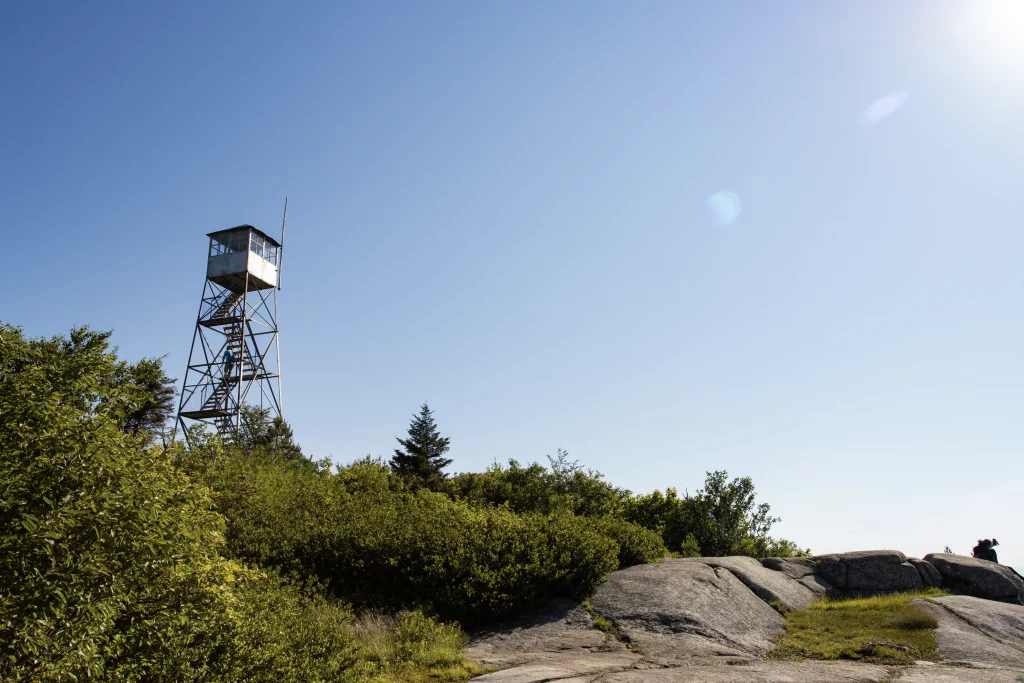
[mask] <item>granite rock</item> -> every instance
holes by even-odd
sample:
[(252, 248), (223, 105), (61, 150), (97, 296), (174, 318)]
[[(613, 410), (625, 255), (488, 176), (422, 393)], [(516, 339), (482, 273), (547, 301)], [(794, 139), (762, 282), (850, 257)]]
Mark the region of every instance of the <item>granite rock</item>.
[(924, 587), (940, 587), (943, 585), (942, 580), (942, 576), (935, 567), (931, 563), (921, 559), (915, 558), (908, 558), (907, 562), (912, 565), (917, 569), (922, 581)]
[(784, 558), (776, 557), (770, 557), (761, 560), (762, 565), (769, 569), (781, 572), (789, 576), (794, 579), (798, 579), (818, 573), (817, 563), (813, 558), (807, 557)]
[[(671, 655), (670, 660), (660, 659), (665, 664), (708, 656), (709, 650), (722, 652), (720, 656), (763, 656), (773, 647), (772, 639), (783, 630), (784, 618), (754, 593), (728, 570), (693, 561), (670, 559), (660, 563), (634, 566), (611, 574), (596, 590), (590, 602), (596, 614), (611, 620), (623, 638), (636, 645), (647, 654), (653, 648)], [(677, 640), (679, 646), (665, 647)]]
[(785, 573), (769, 569), (756, 559), (748, 557), (723, 557), (719, 558), (697, 558), (684, 561), (699, 562), (712, 566), (728, 570), (761, 599), (769, 603), (776, 602), (789, 611), (801, 610), (806, 608), (819, 597), (816, 593)]
[(916, 567), (907, 562), (903, 553), (891, 550), (875, 550), (836, 554), (817, 557), (820, 575), (837, 590), (843, 594), (855, 596), (921, 590), (924, 584)]
[(985, 560), (954, 554), (936, 553), (927, 555), (924, 559), (932, 564), (943, 577), (943, 586), (951, 590), (987, 599), (1014, 603), (1020, 605), (1024, 605), (1024, 581), (1011, 569), (1003, 565)]
[(1024, 650), (1013, 644), (1021, 642), (1021, 635), (1011, 635), (1009, 640), (999, 639), (993, 632), (1000, 633), (1013, 623), (1015, 615), (1000, 613), (1000, 608), (1012, 608), (1022, 611), (1017, 620), (1024, 616), (1024, 608), (966, 596), (950, 596), (936, 599), (916, 600), (912, 603), (934, 617), (938, 623), (936, 637), (940, 652), (946, 661), (1016, 668), (1024, 668)]

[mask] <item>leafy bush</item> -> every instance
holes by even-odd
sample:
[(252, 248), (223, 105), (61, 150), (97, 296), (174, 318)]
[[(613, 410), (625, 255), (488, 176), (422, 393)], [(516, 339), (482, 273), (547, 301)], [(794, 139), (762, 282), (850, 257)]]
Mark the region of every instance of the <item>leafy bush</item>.
[(107, 335), (79, 327), (66, 338), (30, 341), (16, 328), (0, 324), (0, 599), (0, 680), (51, 681), (90, 678), (116, 681), (327, 680), (350, 666), (353, 652), (347, 632), (340, 627), (350, 619), (349, 611), (304, 597), (280, 582), (220, 556), (224, 525), (206, 490), (173, 466), (168, 452), (147, 446), (150, 436), (126, 425), (125, 417), (136, 415), (148, 400), (138, 386), (122, 380), (124, 366), (108, 348)]
[(675, 489), (669, 488), (664, 495), (659, 491), (630, 498), (626, 504), (624, 514), (626, 519), (660, 533), (669, 551), (684, 556), (710, 556), (747, 555), (757, 557), (802, 555), (810, 552), (801, 550), (791, 541), (773, 538), (768, 534), (778, 518), (770, 517), (770, 505), (763, 503), (757, 505), (753, 481), (748, 477), (738, 478), (728, 481), (726, 471), (708, 472), (704, 486), (693, 495), (680, 498)]
[(612, 539), (619, 545), (618, 560), (619, 568), (624, 568), (629, 566), (657, 561), (665, 556), (666, 548), (660, 535), (656, 532), (642, 527), (617, 517), (605, 517), (592, 520), (593, 528)]
[[(620, 545), (590, 520), (565, 513), (518, 515), (506, 508), (480, 508), (425, 489), (409, 490), (379, 462), (363, 461), (339, 469), (336, 475), (323, 468), (313, 472), (268, 457), (229, 449), (207, 477), (219, 492), (218, 505), (228, 520), (228, 549), (235, 557), (323, 581), (329, 590), (362, 608), (424, 608), (444, 618), (472, 622), (513, 614), (557, 596), (586, 596), (603, 576), (619, 567)], [(618, 523), (615, 531), (631, 543), (626, 555), (650, 557), (652, 539), (637, 528), (631, 540)]]
[(221, 568), (233, 570), (219, 583), (205, 587), (210, 599), (206, 603), (195, 601), (162, 607), (157, 615), (151, 610), (132, 610), (122, 618), (121, 622), (152, 623), (151, 627), (129, 632), (106, 652), (105, 667), (111, 680), (128, 681), (255, 681), (299, 683), (306, 681), (353, 681), (352, 670), (357, 660), (351, 630), (352, 614), (346, 607), (327, 602), (323, 597), (308, 596), (284, 582), (230, 562), (221, 562)]
[(434, 482), (440, 493), (397, 476), (381, 461), (363, 460), (341, 468), (304, 458), (286, 422), (249, 409), (233, 444), (197, 428), (190, 430), (189, 445), (152, 446), (168, 404), (168, 381), (157, 358), (129, 366), (108, 349), (108, 334), (77, 328), (66, 338), (27, 340), (18, 329), (0, 324), (0, 595), (0, 680), (221, 681), (342, 681), (371, 675), (383, 680), (436, 676), (455, 680), (471, 671), (458, 654), (461, 631), (415, 611), (380, 618), (379, 636), (369, 637), (370, 616), (354, 624), (351, 610), (325, 597), (342, 598), (361, 609), (416, 610), (469, 624), (514, 615), (559, 596), (586, 597), (606, 574), (620, 567), (656, 560), (669, 548), (678, 554), (786, 554), (800, 552), (792, 543), (767, 536), (773, 521), (766, 505), (755, 506), (752, 482), (713, 472), (697, 495), (680, 498), (674, 489), (635, 497), (558, 453), (548, 467), (516, 463)]
[(568, 454), (560, 449), (554, 459), (549, 456), (550, 469), (536, 463), (523, 467), (517, 460), (510, 460), (507, 468), (496, 463), (482, 473), (462, 473), (449, 480), (448, 491), (450, 495), (477, 505), (503, 505), (518, 513), (535, 512), (545, 514), (564, 512), (593, 517), (620, 515), (630, 492), (619, 489), (604, 481), (600, 472), (584, 469), (575, 461), (568, 461)]
[[(769, 531), (777, 519), (770, 516), (768, 504), (756, 505), (753, 482), (748, 477), (728, 481), (726, 472), (708, 472), (704, 487), (692, 496), (680, 497), (675, 488), (636, 495), (605, 482), (600, 473), (583, 469), (578, 463), (569, 461), (566, 453), (559, 451), (557, 458), (550, 458), (550, 468), (534, 463), (523, 467), (517, 460), (510, 460), (507, 467), (495, 463), (485, 473), (462, 473), (449, 481), (449, 495), (477, 506), (503, 506), (522, 514), (536, 512), (547, 514), (562, 511), (603, 520), (616, 519), (644, 528), (660, 537), (664, 548), (674, 554), (685, 556), (749, 555), (754, 556), (789, 556), (806, 553), (788, 540), (771, 538)], [(655, 551), (649, 540), (641, 541), (637, 531), (618, 526), (613, 537), (622, 544), (627, 537), (645, 547), (635, 554), (625, 547), (620, 555), (621, 567), (650, 560)], [(597, 522), (594, 527), (608, 530), (607, 522)]]
[(624, 518), (636, 524), (660, 534), (667, 549), (673, 552), (680, 552), (688, 538), (695, 539), (692, 533), (690, 499), (686, 497), (679, 497), (676, 489), (669, 487), (664, 494), (657, 490), (651, 493), (632, 496), (627, 500), (624, 509)]

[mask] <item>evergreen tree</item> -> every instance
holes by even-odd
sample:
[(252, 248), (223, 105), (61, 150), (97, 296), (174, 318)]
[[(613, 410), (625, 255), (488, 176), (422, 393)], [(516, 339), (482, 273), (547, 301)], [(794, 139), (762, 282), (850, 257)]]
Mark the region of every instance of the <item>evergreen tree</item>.
[(164, 371), (161, 358), (145, 358), (134, 364), (120, 363), (116, 372), (116, 383), (125, 385), (126, 390), (134, 390), (137, 399), (125, 411), (121, 426), (122, 430), (134, 435), (147, 434), (154, 436), (162, 434), (168, 421), (174, 416), (176, 391), (175, 386), (176, 380), (168, 377)]
[(269, 408), (243, 405), (241, 409), (241, 428), (235, 436), (235, 442), (247, 452), (262, 449), (269, 453), (287, 460), (308, 462), (299, 445), (295, 443), (292, 428), (281, 416), (271, 418)]
[(395, 450), (389, 464), (395, 472), (415, 485), (420, 485), (435, 488), (448, 476), (441, 470), (451, 464), (452, 460), (442, 457), (449, 449), (449, 438), (441, 436), (431, 410), (426, 402), (421, 407), (420, 413), (412, 418), (408, 431), (408, 438), (396, 438), (403, 448)]

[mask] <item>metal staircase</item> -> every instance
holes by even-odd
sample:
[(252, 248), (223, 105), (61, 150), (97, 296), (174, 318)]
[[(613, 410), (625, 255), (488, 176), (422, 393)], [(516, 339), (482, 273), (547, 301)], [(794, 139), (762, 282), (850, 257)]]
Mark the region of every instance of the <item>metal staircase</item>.
[(231, 292), (210, 316), (210, 319), (222, 319), (232, 317), (231, 314), (237, 306), (243, 296), (239, 293)]
[(232, 323), (239, 320), (236, 310), (242, 300), (242, 294), (234, 292), (229, 292), (223, 300), (216, 304), (216, 306), (207, 317), (198, 321), (199, 325), (206, 327), (215, 327)]
[[(225, 343), (219, 359), (221, 371), (220, 378), (213, 391), (202, 404), (199, 410), (189, 411), (182, 414), (193, 419), (212, 418), (220, 435), (227, 436), (233, 434), (235, 427), (231, 416), (237, 411), (232, 409), (232, 396), (237, 390), (243, 361), (248, 362), (243, 336), (244, 332), (243, 321), (239, 318), (233, 318), (234, 321), (224, 327)], [(240, 299), (240, 295), (232, 294), (214, 312), (215, 317), (223, 312), (222, 320), (229, 315)], [(235, 359), (233, 363), (222, 362), (227, 352)], [(207, 322), (213, 322), (217, 318), (211, 317)]]

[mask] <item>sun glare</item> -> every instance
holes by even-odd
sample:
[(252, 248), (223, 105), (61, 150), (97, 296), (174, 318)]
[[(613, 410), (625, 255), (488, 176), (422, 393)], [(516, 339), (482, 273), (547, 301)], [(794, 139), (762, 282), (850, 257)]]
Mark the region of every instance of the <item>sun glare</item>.
[(997, 60), (1001, 65), (1024, 66), (1024, 0), (976, 0), (963, 3), (964, 10), (960, 18), (961, 24), (959, 29), (967, 40), (977, 49), (979, 56), (983, 56), (989, 60)]

